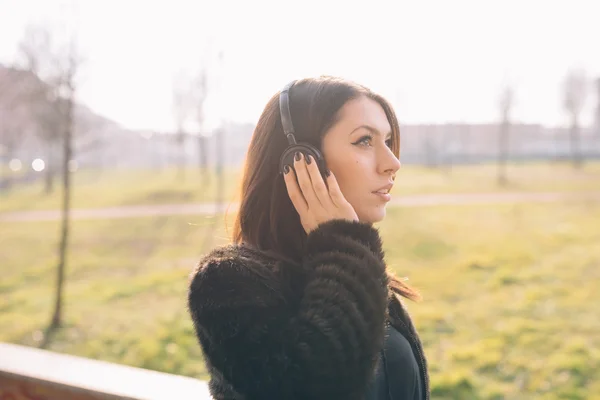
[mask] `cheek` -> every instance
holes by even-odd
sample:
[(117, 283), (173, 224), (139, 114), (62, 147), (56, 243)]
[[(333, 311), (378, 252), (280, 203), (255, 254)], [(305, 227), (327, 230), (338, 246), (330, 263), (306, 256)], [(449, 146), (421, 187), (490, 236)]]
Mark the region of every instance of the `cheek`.
[(366, 171), (366, 167), (359, 158), (349, 156), (349, 157), (337, 159), (329, 166), (335, 175), (341, 190), (347, 196), (351, 196), (365, 179)]

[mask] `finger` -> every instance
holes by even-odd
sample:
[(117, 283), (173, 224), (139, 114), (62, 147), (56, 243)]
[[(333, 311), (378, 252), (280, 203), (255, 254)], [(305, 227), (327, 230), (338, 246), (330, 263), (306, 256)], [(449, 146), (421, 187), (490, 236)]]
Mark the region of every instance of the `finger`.
[(345, 199), (336, 179), (334, 174), (328, 168), (329, 175), (327, 178), (327, 183), (329, 190), (329, 195), (333, 203), (338, 207), (342, 206)]
[(332, 203), (327, 186), (321, 174), (317, 163), (314, 158), (309, 155), (306, 159), (307, 163), (307, 169), (312, 183), (313, 189), (317, 198), (323, 207), (329, 207)]
[(308, 206), (299, 186), (298, 185), (294, 171), (289, 165), (286, 169), (288, 172), (284, 174), (284, 179), (288, 194), (295, 208), (298, 212), (300, 216), (307, 212)]
[(298, 156), (294, 158), (294, 167), (298, 180), (299, 185), (308, 207), (310, 209), (321, 206), (315, 192), (308, 172), (306, 163), (304, 159), (304, 155), (301, 153), (296, 153), (301, 155), (298, 160)]

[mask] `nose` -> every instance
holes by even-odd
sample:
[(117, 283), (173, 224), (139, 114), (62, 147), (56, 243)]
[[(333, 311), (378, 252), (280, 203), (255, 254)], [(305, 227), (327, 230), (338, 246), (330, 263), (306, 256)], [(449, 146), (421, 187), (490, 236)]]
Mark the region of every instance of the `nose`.
[(386, 146), (381, 155), (378, 159), (379, 160), (378, 165), (379, 173), (394, 176), (399, 169), (401, 165), (400, 161), (391, 150)]

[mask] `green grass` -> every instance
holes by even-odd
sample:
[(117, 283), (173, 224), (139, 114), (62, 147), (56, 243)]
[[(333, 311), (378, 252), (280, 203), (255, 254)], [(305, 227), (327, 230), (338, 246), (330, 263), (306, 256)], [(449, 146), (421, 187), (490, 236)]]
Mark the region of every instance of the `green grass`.
[[(201, 174), (198, 170), (186, 170), (183, 179), (177, 169), (153, 170), (94, 171), (81, 171), (73, 174), (73, 192), (72, 204), (73, 208), (94, 208), (118, 206), (179, 203), (210, 202), (216, 199), (217, 182), (215, 174), (209, 171), (206, 175)], [(44, 194), (44, 180), (28, 185), (16, 186), (7, 193), (0, 193), (0, 211), (14, 211), (56, 209), (61, 206), (62, 198), (61, 180), (57, 178), (55, 182), (55, 190), (49, 194)], [(232, 199), (237, 191), (240, 174), (239, 170), (226, 170), (225, 199)], [(208, 183), (204, 184), (203, 177), (208, 176)]]
[(402, 275), (407, 274), (425, 297), (422, 303), (409, 305), (422, 335), (431, 364), (434, 397), (441, 398), (501, 399), (505, 398), (588, 399), (600, 392), (600, 323), (597, 306), (600, 302), (597, 284), (600, 279), (600, 204), (531, 205), (457, 208), (439, 206), (433, 210), (395, 209), (383, 227), (390, 263)]
[[(66, 325), (50, 346), (52, 350), (164, 371), (192, 374), (203, 373), (199, 350), (194, 342), (186, 315), (185, 302), (187, 276), (202, 253), (201, 247), (213, 221), (204, 217), (159, 218), (74, 222), (66, 287), (65, 309)], [(58, 224), (53, 222), (4, 224), (0, 225), (0, 272), (2, 276), (0, 291), (3, 301), (0, 306), (0, 340), (35, 346), (39, 344), (40, 335), (48, 321), (53, 298), (52, 286), (55, 279), (56, 247)], [(208, 236), (213, 244), (224, 241), (224, 233)]]
[[(600, 393), (600, 320), (598, 316), (600, 269), (600, 204), (573, 202), (540, 205), (530, 204), (491, 206), (449, 206), (389, 209), (388, 219), (381, 224), (389, 266), (423, 293), (422, 303), (407, 303), (424, 342), (431, 369), (433, 399), (592, 399)], [(212, 217), (166, 217), (74, 222), (72, 248), (69, 259), (66, 292), (65, 326), (51, 342), (50, 350), (206, 379), (202, 356), (184, 307), (188, 276), (198, 258), (207, 250), (202, 245), (207, 237), (211, 238), (210, 246), (228, 241), (219, 216), (217, 233), (208, 235)], [(1, 223), (0, 228), (0, 341), (37, 346), (50, 316), (56, 259), (56, 242), (59, 229), (57, 222)]]
[[(442, 193), (458, 193), (505, 192), (524, 191), (528, 192), (547, 191), (581, 191), (600, 190), (600, 162), (589, 162), (584, 168), (577, 170), (567, 163), (533, 163), (511, 164), (508, 168), (509, 185), (502, 187), (496, 183), (496, 166), (492, 164), (473, 166), (457, 166), (452, 168), (436, 169), (412, 166), (404, 166), (399, 173), (393, 193), (400, 195)], [(200, 172), (195, 169), (187, 170), (183, 180), (179, 178), (177, 169), (151, 171), (82, 171), (74, 174), (73, 208), (86, 208), (146, 204), (184, 203), (211, 201), (216, 199), (216, 178), (212, 174), (208, 185), (202, 183)], [(61, 200), (60, 182), (56, 180), (56, 191), (49, 195), (43, 194), (43, 181), (32, 185), (18, 187), (7, 193), (0, 193), (0, 211), (34, 210), (53, 209), (59, 208)], [(237, 170), (228, 170), (226, 174), (226, 184), (225, 197), (227, 201), (235, 199), (241, 172)]]

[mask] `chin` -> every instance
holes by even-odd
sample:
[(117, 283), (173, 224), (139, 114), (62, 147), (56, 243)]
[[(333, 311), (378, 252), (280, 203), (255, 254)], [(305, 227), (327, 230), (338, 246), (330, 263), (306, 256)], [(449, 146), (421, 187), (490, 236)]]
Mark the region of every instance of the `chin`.
[(365, 210), (361, 213), (357, 213), (359, 218), (360, 223), (361, 222), (374, 224), (373, 223), (381, 222), (385, 218), (386, 214), (386, 209), (384, 208)]

